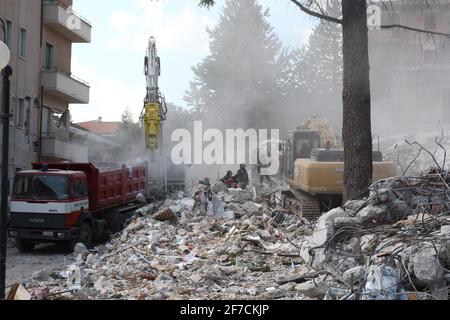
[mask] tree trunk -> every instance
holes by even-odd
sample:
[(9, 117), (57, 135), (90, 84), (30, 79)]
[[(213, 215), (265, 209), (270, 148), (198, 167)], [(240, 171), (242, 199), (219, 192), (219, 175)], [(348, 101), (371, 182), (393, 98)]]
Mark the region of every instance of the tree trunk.
[(370, 89), (370, 75), (368, 44), (367, 9), (366, 0), (342, 0), (343, 28), (343, 103), (343, 125), (344, 159), (345, 163), (344, 180), (346, 194), (345, 199), (359, 198), (365, 195), (366, 191), (372, 180), (373, 169), (372, 158), (371, 104)]

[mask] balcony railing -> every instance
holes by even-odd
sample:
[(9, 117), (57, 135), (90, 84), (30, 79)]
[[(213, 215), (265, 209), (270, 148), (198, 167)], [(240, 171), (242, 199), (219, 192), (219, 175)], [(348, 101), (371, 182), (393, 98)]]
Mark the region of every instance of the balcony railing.
[(42, 73), (42, 85), (45, 91), (58, 97), (69, 103), (81, 104), (85, 104), (89, 103), (90, 86), (87, 82), (69, 73), (65, 72), (53, 67), (44, 67)]
[(48, 158), (59, 160), (64, 160), (76, 162), (84, 162), (88, 161), (88, 146), (77, 141), (72, 140), (65, 137), (57, 133), (42, 133), (42, 156)]

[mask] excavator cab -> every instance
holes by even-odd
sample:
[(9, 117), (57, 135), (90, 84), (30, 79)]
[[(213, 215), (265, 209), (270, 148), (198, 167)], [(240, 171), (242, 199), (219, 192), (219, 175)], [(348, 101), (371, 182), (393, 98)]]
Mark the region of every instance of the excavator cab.
[(289, 177), (293, 176), (293, 165), (297, 159), (309, 159), (311, 156), (313, 151), (320, 148), (321, 142), (321, 138), (319, 133), (315, 131), (309, 130), (297, 130), (287, 136), (285, 140), (284, 146), (284, 154), (286, 155), (282, 162), (284, 162), (283, 167), (285, 171), (284, 174), (285, 177)]
[(312, 131), (303, 130), (299, 130), (294, 132), (293, 137), (293, 148), (295, 159), (305, 159), (310, 158), (313, 150), (320, 148), (321, 140), (319, 133)]

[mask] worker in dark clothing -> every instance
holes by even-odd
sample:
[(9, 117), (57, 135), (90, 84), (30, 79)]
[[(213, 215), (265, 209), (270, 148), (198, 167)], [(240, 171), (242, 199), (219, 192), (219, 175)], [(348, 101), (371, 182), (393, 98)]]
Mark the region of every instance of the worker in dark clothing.
[(228, 171), (226, 175), (226, 176), (223, 177), (220, 181), (224, 183), (225, 185), (229, 179), (233, 177), (233, 175), (232, 171)]
[(238, 171), (236, 176), (235, 177), (237, 182), (242, 189), (246, 189), (246, 188), (249, 183), (249, 179), (248, 172), (247, 172), (245, 164), (241, 164), (240, 168)]
[(228, 171), (225, 177), (223, 177), (220, 181), (224, 183), (228, 188), (237, 188), (237, 184), (235, 178), (234, 179), (232, 171)]

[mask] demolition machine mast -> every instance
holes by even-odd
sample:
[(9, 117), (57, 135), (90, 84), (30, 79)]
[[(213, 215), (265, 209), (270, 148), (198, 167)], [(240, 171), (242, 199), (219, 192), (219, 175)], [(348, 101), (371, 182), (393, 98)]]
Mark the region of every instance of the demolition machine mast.
[(156, 41), (154, 37), (150, 37), (148, 43), (148, 48), (144, 63), (144, 71), (146, 78), (146, 96), (144, 102), (144, 109), (141, 118), (145, 129), (146, 147), (153, 152), (159, 148), (161, 140), (161, 129), (162, 123), (166, 120), (167, 110), (167, 106), (164, 97), (159, 90), (158, 80), (161, 74), (161, 66), (160, 59), (157, 54)]

